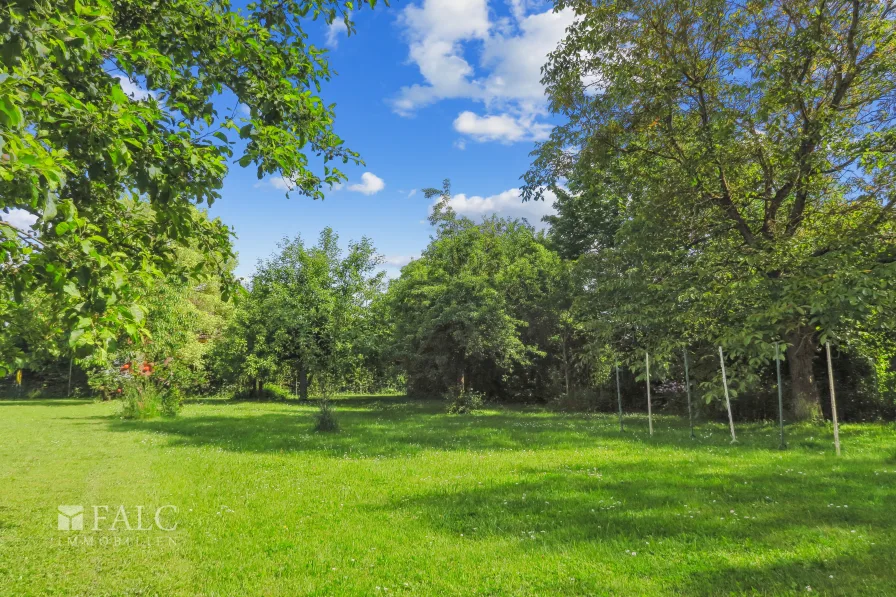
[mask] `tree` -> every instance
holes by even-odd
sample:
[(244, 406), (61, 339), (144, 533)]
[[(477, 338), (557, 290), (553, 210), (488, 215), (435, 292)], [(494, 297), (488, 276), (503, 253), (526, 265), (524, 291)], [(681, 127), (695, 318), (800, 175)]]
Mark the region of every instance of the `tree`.
[[(258, 176), (281, 173), (296, 193), (321, 199), (323, 186), (346, 178), (330, 161), (359, 162), (333, 130), (333, 109), (318, 97), (320, 85), (331, 77), (324, 51), (308, 44), (301, 23), (306, 19), (343, 20), (352, 31), (350, 16), (357, 3), (346, 0), (258, 0), (237, 11), (227, 1), (181, 0), (146, 2), (139, 0), (13, 0), (0, 7), (0, 195), (1, 210), (20, 209), (39, 217), (34, 227), (22, 230), (0, 220), (0, 326), (24, 295), (41, 290), (55, 297), (73, 346), (83, 352), (108, 349), (123, 330), (135, 339), (144, 331), (134, 288), (156, 276), (179, 271), (174, 248), (196, 242), (206, 254), (215, 256), (223, 275), (230, 260), (229, 231), (218, 223), (189, 217), (190, 205), (216, 201), (231, 158), (244, 167), (254, 165)], [(139, 228), (126, 218), (131, 210), (125, 199), (149, 204), (156, 215)], [(307, 154), (314, 153), (323, 161), (322, 174), (315, 173)], [(0, 368), (9, 369), (12, 355), (2, 354)], [(226, 102), (232, 107), (222, 112), (215, 106)]]
[(245, 297), (241, 299), (237, 316), (221, 341), (220, 358), (231, 363), (228, 368), (240, 378), (254, 382), (256, 391), (260, 391), (265, 380), (275, 379), (286, 364), (298, 375), (301, 398), (307, 399), (309, 384), (314, 376), (322, 383), (350, 379), (371, 353), (372, 337), (377, 329), (370, 307), (382, 293), (384, 273), (375, 271), (382, 260), (368, 238), (350, 244), (345, 256), (338, 244), (338, 236), (329, 228), (324, 228), (316, 246), (306, 247), (300, 237), (282, 242), (279, 254), (260, 263)]
[(450, 185), (446, 180), (442, 189), (426, 189), (425, 196), (439, 198), (429, 219), (436, 227), (436, 235), (420, 257), (403, 268), (400, 278), (392, 282), (388, 292), (394, 328), (393, 335), (396, 357), (407, 372), (411, 391), (436, 392), (473, 390), (494, 396), (536, 394), (552, 386), (547, 374), (559, 351), (550, 342), (560, 342), (556, 314), (552, 311), (562, 269), (559, 257), (548, 249), (532, 227), (523, 221), (491, 217), (478, 224), (467, 218), (458, 217), (451, 207)]
[(758, 365), (768, 361), (778, 338), (786, 341), (795, 413), (800, 418), (818, 418), (821, 410), (811, 366), (821, 341), (840, 338), (875, 312), (896, 305), (896, 248), (894, 244), (896, 75), (896, 2), (823, 2), (782, 0), (747, 3), (706, 0), (684, 3), (670, 1), (559, 0), (556, 7), (574, 9), (579, 17), (543, 70), (552, 109), (568, 118), (537, 151), (535, 162), (526, 176), (528, 199), (565, 176), (577, 194), (591, 193), (600, 213), (619, 211), (612, 246), (594, 248), (606, 272), (601, 281), (619, 293), (628, 288), (628, 315), (615, 318), (644, 329), (664, 324), (681, 335), (726, 345), (726, 352)]

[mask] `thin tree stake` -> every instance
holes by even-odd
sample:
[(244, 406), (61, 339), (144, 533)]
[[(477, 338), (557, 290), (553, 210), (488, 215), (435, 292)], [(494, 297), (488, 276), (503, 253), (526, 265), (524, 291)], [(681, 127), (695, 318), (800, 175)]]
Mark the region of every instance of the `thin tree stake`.
[(827, 362), (831, 401), (831, 407), (835, 445), (836, 455), (840, 456), (841, 452), (840, 445), (838, 417), (837, 412), (834, 381), (831, 356), (830, 343), (826, 341)]
[(732, 439), (732, 443), (737, 442), (736, 438), (730, 401), (727, 383), (727, 379), (725, 367), (723, 350), (721, 346), (719, 346), (719, 350), (723, 381), (726, 402)]
[(652, 437), (653, 433), (652, 408), (651, 397), (650, 384), (649, 361), (649, 353), (645, 352), (646, 371), (647, 381), (647, 391), (648, 411), (649, 433)]
[(787, 448), (785, 437), (783, 410), (783, 394), (781, 376), (780, 356), (779, 347), (779, 342), (775, 342), (775, 355), (777, 375), (777, 384), (778, 398), (779, 414), (780, 440), (779, 449), (783, 450)]
[(620, 383), (620, 378), (619, 365), (617, 361), (616, 368), (616, 376), (617, 394), (619, 413), (619, 418), (620, 432), (624, 432), (623, 415), (622, 403)]
[(693, 417), (691, 399), (691, 391), (689, 377), (689, 369), (687, 349), (686, 346), (683, 350), (684, 358), (684, 367), (686, 380), (687, 402), (691, 439), (695, 438)]

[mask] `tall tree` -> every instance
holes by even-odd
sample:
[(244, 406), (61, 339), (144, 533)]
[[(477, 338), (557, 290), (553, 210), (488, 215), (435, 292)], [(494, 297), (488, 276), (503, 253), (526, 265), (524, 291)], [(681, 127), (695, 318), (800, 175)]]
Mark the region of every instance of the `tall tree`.
[(527, 197), (532, 198), (563, 177), (569, 178), (576, 193), (598, 190), (593, 199), (620, 213), (611, 248), (596, 248), (611, 273), (603, 281), (620, 290), (631, 284), (628, 303), (634, 324), (659, 324), (665, 319), (678, 332), (726, 344), (728, 352), (767, 361), (777, 338), (785, 339), (797, 417), (820, 417), (819, 393), (811, 368), (821, 340), (840, 336), (878, 310), (896, 305), (896, 246), (894, 240), (896, 153), (896, 35), (894, 2), (773, 0), (759, 2), (646, 0), (559, 0), (556, 7), (574, 9), (579, 16), (543, 71), (552, 109), (568, 118), (537, 151), (537, 158), (527, 176)]
[[(332, 77), (323, 50), (307, 43), (302, 21), (343, 19), (351, 31), (351, 13), (359, 3), (346, 0), (257, 0), (236, 11), (227, 0), (174, 0), (159, 2), (136, 0), (10, 0), (0, 6), (0, 210), (20, 209), (38, 217), (37, 225), (25, 230), (0, 220), (0, 326), (24, 295), (39, 289), (56, 297), (74, 348), (106, 350), (122, 330), (143, 330), (129, 280), (179, 270), (174, 246), (197, 242), (208, 255), (217, 255), (224, 274), (231, 256), (226, 227), (189, 217), (190, 205), (216, 201), (231, 158), (244, 167), (254, 165), (259, 177), (276, 173), (284, 176), (295, 193), (322, 198), (322, 187), (345, 178), (330, 162), (359, 160), (333, 131), (333, 109), (318, 96), (321, 83)], [(156, 215), (147, 227), (134, 230), (122, 198), (150, 203)], [(323, 161), (322, 173), (315, 173), (307, 155), (316, 154)], [(0, 354), (0, 367), (9, 367), (10, 356)]]

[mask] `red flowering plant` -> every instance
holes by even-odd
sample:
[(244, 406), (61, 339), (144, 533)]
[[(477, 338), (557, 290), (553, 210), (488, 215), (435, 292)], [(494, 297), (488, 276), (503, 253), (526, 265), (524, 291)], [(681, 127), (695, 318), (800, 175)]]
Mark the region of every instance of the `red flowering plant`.
[(125, 388), (125, 403), (122, 415), (126, 418), (150, 418), (159, 414), (171, 417), (176, 416), (180, 409), (182, 401), (179, 379), (179, 369), (172, 358), (166, 358), (160, 365), (146, 360), (134, 367), (129, 380)]
[(91, 373), (89, 381), (91, 388), (105, 400), (119, 398), (123, 400), (122, 414), (123, 418), (151, 418), (159, 415), (174, 416), (179, 412), (182, 400), (178, 385), (178, 370), (173, 359), (169, 358), (158, 364), (145, 360), (141, 361), (130, 357), (125, 361), (108, 365)]

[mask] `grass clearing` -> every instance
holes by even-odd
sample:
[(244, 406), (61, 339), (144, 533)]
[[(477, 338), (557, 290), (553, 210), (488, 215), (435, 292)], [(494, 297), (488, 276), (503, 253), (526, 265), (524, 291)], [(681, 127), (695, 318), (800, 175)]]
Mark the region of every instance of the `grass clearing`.
[[(313, 433), (315, 404), (193, 402), (174, 420), (124, 421), (117, 417), (119, 404), (82, 401), (0, 401), (0, 595), (620, 595), (820, 594), (896, 595), (896, 431), (892, 425), (842, 425), (843, 458), (834, 457), (830, 431), (823, 427), (789, 427), (790, 451), (778, 451), (775, 425), (747, 424), (738, 426), (739, 444), (729, 445), (727, 425), (700, 425), (697, 440), (689, 440), (686, 420), (660, 416), (655, 419), (656, 436), (648, 438), (645, 417), (627, 417), (627, 432), (620, 435), (616, 417), (561, 414), (533, 408), (492, 408), (476, 415), (446, 416), (443, 402), (364, 396), (335, 399), (341, 433)], [(177, 531), (92, 531), (92, 505), (109, 505), (108, 526), (119, 504), (130, 510), (143, 504), (148, 512), (168, 503), (177, 507)], [(58, 531), (57, 505), (85, 505), (85, 531)]]

